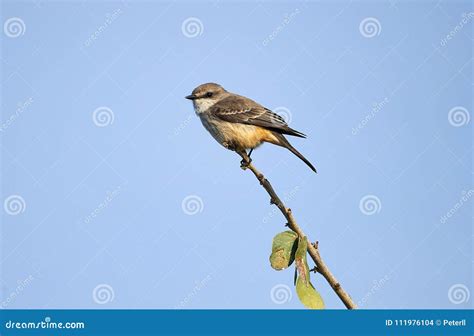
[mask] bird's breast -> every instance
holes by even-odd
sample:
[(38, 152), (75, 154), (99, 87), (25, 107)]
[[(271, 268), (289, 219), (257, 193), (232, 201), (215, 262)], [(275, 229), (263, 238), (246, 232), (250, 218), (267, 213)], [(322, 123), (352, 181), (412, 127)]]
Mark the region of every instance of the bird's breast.
[(247, 149), (254, 148), (261, 144), (262, 142), (267, 141), (271, 142), (273, 136), (271, 132), (263, 128), (256, 126), (236, 123), (232, 123), (216, 119), (213, 119), (201, 114), (201, 120), (204, 126), (215, 139), (221, 144), (227, 143), (239, 149)]

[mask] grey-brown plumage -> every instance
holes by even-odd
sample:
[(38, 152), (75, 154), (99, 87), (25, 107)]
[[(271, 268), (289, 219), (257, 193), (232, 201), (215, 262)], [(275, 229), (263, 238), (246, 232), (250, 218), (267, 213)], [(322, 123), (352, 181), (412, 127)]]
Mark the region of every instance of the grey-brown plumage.
[(264, 142), (272, 143), (284, 147), (288, 149), (308, 165), (312, 170), (316, 172), (316, 170), (312, 164), (287, 141), (283, 134), (305, 138), (304, 134), (289, 127), (282, 117), (252, 100), (242, 96), (228, 92), (219, 85), (214, 83), (208, 83), (199, 86), (193, 90), (192, 94), (185, 98), (193, 100), (195, 111), (200, 118), (204, 126), (217, 141), (222, 145), (227, 148), (235, 151), (243, 156), (247, 156), (247, 149), (252, 150)]
[(223, 99), (212, 106), (209, 112), (225, 121), (236, 123), (259, 126), (276, 132), (301, 137), (307, 137), (302, 133), (297, 131), (289, 127), (283, 118), (277, 114), (253, 101), (245, 97), (237, 95), (233, 95)]

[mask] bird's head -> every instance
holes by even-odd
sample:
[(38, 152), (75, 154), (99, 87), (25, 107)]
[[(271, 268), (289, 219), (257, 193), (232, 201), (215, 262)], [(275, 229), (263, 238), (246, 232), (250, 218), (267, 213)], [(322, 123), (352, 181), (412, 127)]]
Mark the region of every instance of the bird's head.
[(193, 91), (191, 95), (186, 96), (185, 98), (192, 100), (197, 113), (201, 113), (208, 109), (211, 106), (225, 97), (229, 94), (223, 87), (218, 84), (214, 83), (208, 83), (197, 86)]

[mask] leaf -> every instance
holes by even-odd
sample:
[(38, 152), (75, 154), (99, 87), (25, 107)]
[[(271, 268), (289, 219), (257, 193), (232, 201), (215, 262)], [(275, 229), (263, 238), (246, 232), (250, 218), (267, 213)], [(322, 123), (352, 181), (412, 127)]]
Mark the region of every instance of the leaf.
[(299, 298), (303, 305), (309, 308), (314, 309), (324, 309), (324, 303), (320, 294), (316, 291), (314, 287), (310, 281), (310, 274), (309, 267), (307, 261), (307, 250), (308, 242), (306, 237), (298, 237), (298, 246), (297, 250), (295, 254), (295, 258), (296, 270), (298, 274), (296, 281), (296, 290)]
[(299, 258), (306, 258), (307, 246), (307, 238), (305, 237), (298, 237), (298, 247), (296, 253), (296, 257)]
[(299, 275), (306, 284), (309, 280), (309, 268), (307, 262), (307, 241), (306, 237), (301, 238), (300, 236), (298, 239), (298, 246), (295, 254), (295, 258), (296, 268), (298, 272)]
[(276, 235), (273, 239), (272, 248), (272, 252), (270, 256), (270, 262), (272, 267), (276, 270), (281, 270), (289, 267), (293, 262), (295, 258), (295, 254), (297, 243), (297, 234), (292, 231), (285, 231)]
[(305, 307), (312, 309), (324, 309), (324, 302), (322, 298), (311, 283), (309, 280), (306, 284), (301, 277), (298, 277), (296, 284), (296, 290), (298, 297)]

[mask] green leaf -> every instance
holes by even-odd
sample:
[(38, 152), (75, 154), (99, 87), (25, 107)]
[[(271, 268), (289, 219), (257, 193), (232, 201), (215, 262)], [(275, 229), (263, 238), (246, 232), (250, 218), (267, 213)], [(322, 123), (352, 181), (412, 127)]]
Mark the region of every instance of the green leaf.
[(317, 309), (324, 309), (324, 303), (320, 294), (316, 291), (314, 287), (310, 281), (310, 274), (309, 267), (307, 261), (307, 250), (308, 242), (306, 237), (298, 237), (298, 247), (296, 252), (295, 257), (296, 270), (298, 274), (296, 281), (296, 288), (297, 294), (300, 300), (306, 308)]
[(296, 257), (301, 259), (302, 258), (306, 258), (307, 246), (307, 238), (305, 237), (298, 237), (298, 247), (296, 253)]
[(272, 267), (276, 270), (281, 270), (289, 267), (294, 261), (298, 237), (296, 233), (292, 231), (285, 231), (278, 234), (274, 237), (272, 245), (272, 252), (270, 256), (270, 262)]
[(296, 268), (298, 272), (299, 276), (305, 283), (309, 282), (309, 268), (307, 262), (307, 241), (306, 237), (299, 237), (298, 240), (298, 245), (297, 250), (295, 254), (295, 258)]
[(324, 309), (324, 302), (320, 294), (316, 291), (314, 287), (309, 280), (306, 284), (301, 277), (298, 277), (296, 284), (296, 290), (298, 297), (305, 307), (312, 309)]

